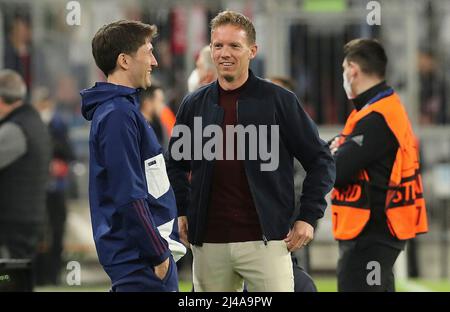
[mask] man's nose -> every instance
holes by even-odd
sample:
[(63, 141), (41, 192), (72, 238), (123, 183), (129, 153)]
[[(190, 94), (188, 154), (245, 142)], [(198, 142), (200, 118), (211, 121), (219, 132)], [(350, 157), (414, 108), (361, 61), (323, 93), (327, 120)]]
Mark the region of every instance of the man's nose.
[(159, 66), (158, 65), (158, 63), (155, 56), (152, 56), (151, 65), (155, 67)]
[(225, 46), (221, 49), (220, 56), (220, 57), (225, 58), (227, 58), (231, 56), (230, 49), (230, 48)]

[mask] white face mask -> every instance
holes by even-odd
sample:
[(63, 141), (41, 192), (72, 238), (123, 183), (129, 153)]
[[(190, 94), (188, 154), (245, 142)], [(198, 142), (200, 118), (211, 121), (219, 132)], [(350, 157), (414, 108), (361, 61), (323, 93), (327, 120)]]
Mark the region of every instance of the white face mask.
[(344, 70), (343, 75), (343, 87), (346, 93), (348, 99), (353, 99), (355, 97), (352, 90), (351, 85), (351, 81), (348, 80)]
[(42, 120), (45, 124), (49, 124), (54, 115), (54, 111), (50, 109), (46, 109), (40, 112), (40, 116)]
[(196, 90), (200, 87), (200, 83), (199, 79), (198, 70), (196, 69), (194, 69), (190, 75), (188, 79), (188, 92), (192, 92)]

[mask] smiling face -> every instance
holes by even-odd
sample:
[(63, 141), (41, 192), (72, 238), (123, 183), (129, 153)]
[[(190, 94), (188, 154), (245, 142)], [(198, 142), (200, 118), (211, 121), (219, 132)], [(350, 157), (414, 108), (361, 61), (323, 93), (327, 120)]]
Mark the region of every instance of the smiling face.
[(141, 88), (145, 89), (151, 86), (151, 74), (153, 67), (158, 65), (157, 61), (153, 53), (153, 48), (152, 44), (149, 39), (145, 44), (140, 47), (134, 55), (129, 55), (129, 78), (134, 88)]
[(247, 79), (250, 60), (255, 57), (257, 50), (256, 44), (249, 44), (246, 31), (237, 26), (230, 24), (226, 24), (216, 28), (212, 33), (211, 38), (211, 52), (212, 58), (216, 67), (219, 78), (219, 82), (225, 82), (237, 87), (243, 84)]

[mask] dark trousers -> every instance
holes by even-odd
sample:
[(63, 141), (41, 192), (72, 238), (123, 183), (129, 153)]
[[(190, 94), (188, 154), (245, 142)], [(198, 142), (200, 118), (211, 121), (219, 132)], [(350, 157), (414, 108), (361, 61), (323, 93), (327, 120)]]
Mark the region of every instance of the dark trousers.
[(38, 243), (42, 235), (42, 225), (30, 224), (17, 224), (9, 223), (7, 224), (0, 224), (0, 258), (19, 259), (28, 259), (32, 260), (35, 256), (37, 251)]
[(297, 292), (317, 292), (317, 288), (313, 280), (309, 274), (304, 270), (302, 266), (298, 264), (297, 258), (292, 255), (291, 256), (293, 264), (294, 282), (294, 291)]
[(111, 290), (113, 292), (178, 292), (178, 276), (176, 264), (173, 258), (170, 255), (170, 263), (168, 271), (165, 277), (161, 281), (155, 274), (152, 267), (147, 267), (132, 273), (114, 283)]
[(370, 243), (366, 242), (362, 243), (357, 241), (339, 241), (339, 257), (337, 269), (338, 287), (338, 292), (395, 292), (395, 281), (393, 271), (394, 264), (401, 250), (382, 244), (376, 242)]
[(41, 285), (52, 284), (57, 285), (60, 281), (60, 274), (62, 267), (62, 260), (65, 226), (67, 211), (65, 195), (63, 191), (56, 191), (54, 192), (48, 192), (47, 195), (46, 205), (48, 216), (47, 236), (42, 243), (45, 248), (38, 253), (36, 261), (36, 278), (37, 284)]

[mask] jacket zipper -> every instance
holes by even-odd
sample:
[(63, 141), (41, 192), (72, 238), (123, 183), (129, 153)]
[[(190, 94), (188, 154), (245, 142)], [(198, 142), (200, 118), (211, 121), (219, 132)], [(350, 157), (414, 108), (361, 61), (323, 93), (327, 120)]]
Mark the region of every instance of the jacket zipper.
[[(253, 202), (254, 202), (255, 207), (258, 217), (261, 230), (262, 234), (262, 239), (264, 243), (265, 246), (267, 246), (268, 242), (267, 238), (265, 235), (264, 229), (262, 224), (260, 214), (258, 210), (257, 206), (255, 202), (252, 190), (250, 186), (249, 180), (248, 178), (247, 169), (245, 165), (245, 159), (244, 162), (244, 168), (249, 186)], [(239, 125), (239, 102), (237, 99), (236, 104), (236, 124)], [(245, 150), (244, 154), (246, 152)]]

